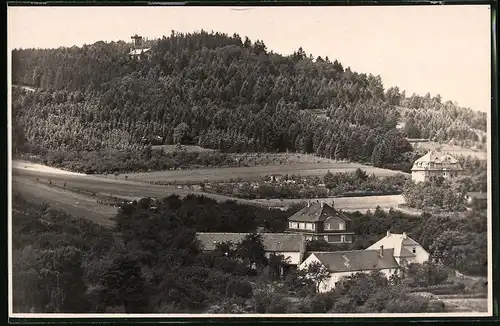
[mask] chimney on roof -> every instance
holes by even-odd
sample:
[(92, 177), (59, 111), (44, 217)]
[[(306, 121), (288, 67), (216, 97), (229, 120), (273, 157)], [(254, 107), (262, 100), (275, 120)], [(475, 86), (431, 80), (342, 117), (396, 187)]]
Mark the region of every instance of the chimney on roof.
[(403, 232), (402, 234), (402, 238), (405, 239), (407, 238), (406, 232)]
[(384, 248), (382, 244), (380, 247), (380, 257), (383, 257), (383, 250)]
[(387, 233), (387, 237), (388, 237), (392, 234), (391, 233), (388, 229)]
[(310, 207), (311, 203), (312, 202), (308, 201), (307, 206), (308, 207)]

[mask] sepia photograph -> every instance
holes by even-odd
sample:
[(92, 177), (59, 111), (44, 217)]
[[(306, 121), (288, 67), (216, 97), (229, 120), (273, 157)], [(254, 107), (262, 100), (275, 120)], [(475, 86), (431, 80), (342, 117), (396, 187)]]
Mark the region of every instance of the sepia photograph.
[(489, 5), (430, 6), (203, 6), (7, 6), (9, 174), (9, 314), (10, 318), (185, 317), (408, 317), (493, 316), (492, 284), (491, 167), (491, 9)]

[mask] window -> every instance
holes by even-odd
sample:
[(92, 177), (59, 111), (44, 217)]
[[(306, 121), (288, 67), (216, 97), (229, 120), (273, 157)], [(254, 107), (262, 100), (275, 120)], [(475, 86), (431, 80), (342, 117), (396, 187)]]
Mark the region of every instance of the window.
[(339, 235), (328, 235), (328, 239), (327, 241), (331, 243), (339, 243), (341, 240), (341, 236)]
[(339, 230), (345, 230), (345, 223), (343, 222), (339, 222), (338, 227)]
[(343, 234), (341, 237), (341, 242), (344, 243), (346, 242), (345, 236)]

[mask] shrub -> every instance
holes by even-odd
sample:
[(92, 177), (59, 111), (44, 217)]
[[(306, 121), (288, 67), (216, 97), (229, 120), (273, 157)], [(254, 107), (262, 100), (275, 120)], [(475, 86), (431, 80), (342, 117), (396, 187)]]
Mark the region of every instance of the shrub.
[(332, 293), (319, 293), (312, 297), (311, 301), (310, 302), (310, 306), (311, 312), (316, 313), (325, 313), (329, 311), (333, 307), (335, 300), (334, 296), (332, 291)]
[(465, 286), (463, 283), (455, 283), (453, 284), (447, 284), (439, 285), (424, 287), (419, 287), (413, 288), (412, 287), (411, 292), (427, 292), (431, 293), (435, 295), (439, 295), (456, 294), (463, 293)]
[(226, 296), (231, 297), (235, 297), (250, 298), (252, 295), (252, 288), (251, 284), (247, 281), (243, 280), (231, 280), (227, 283), (226, 290)]
[(418, 296), (413, 297), (407, 296), (403, 296), (401, 297), (392, 299), (387, 302), (384, 312), (391, 313), (422, 313), (427, 311), (429, 300), (425, 298)]
[(256, 313), (286, 313), (289, 306), (290, 306), (290, 302), (283, 296), (273, 292), (266, 290), (260, 290), (254, 293), (253, 300), (253, 306)]

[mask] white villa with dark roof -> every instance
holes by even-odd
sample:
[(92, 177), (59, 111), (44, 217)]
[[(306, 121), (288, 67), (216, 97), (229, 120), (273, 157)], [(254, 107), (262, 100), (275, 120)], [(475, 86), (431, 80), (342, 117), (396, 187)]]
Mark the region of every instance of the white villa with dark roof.
[(331, 275), (330, 279), (320, 287), (320, 292), (326, 292), (331, 290), (345, 277), (350, 276), (359, 272), (368, 273), (375, 270), (379, 271), (388, 278), (398, 273), (402, 264), (411, 263), (423, 263), (429, 259), (429, 253), (419, 244), (404, 233), (400, 234), (392, 234), (388, 231), (386, 237), (381, 239), (365, 250), (330, 252), (311, 252), (309, 256), (300, 264), (299, 269), (306, 269), (313, 262), (318, 262), (327, 268)]
[(288, 220), (288, 227), (286, 231), (288, 233), (294, 233), (303, 234), (306, 240), (316, 240), (323, 239), (330, 243), (353, 243), (354, 232), (350, 232), (350, 224), (351, 220), (346, 216), (329, 205), (322, 202), (310, 203), (309, 201), (308, 205), (293, 215)]
[(309, 255), (299, 267), (300, 270), (307, 269), (312, 262), (317, 262), (326, 267), (331, 276), (327, 281), (320, 285), (319, 292), (327, 292), (334, 288), (344, 278), (359, 272), (368, 273), (375, 270), (379, 271), (388, 278), (392, 275), (397, 274), (400, 267), (394, 256), (394, 249), (385, 249), (381, 246), (378, 250), (365, 250), (334, 252), (314, 252)]
[(411, 170), (412, 172), (412, 180), (416, 183), (429, 181), (441, 177), (445, 179), (453, 178), (458, 176), (462, 170), (462, 168), (457, 160), (450, 155), (439, 151), (429, 151), (428, 153), (415, 161)]
[[(279, 233), (260, 233), (268, 259), (271, 254), (282, 255), (288, 260), (289, 258), (288, 265), (298, 266), (302, 261), (305, 250), (305, 241), (303, 236), (299, 234)], [(236, 244), (242, 241), (248, 233), (210, 233), (198, 232), (196, 235), (204, 251), (213, 251), (219, 243), (229, 242)]]
[(388, 231), (386, 236), (375, 243), (365, 250), (374, 250), (381, 247), (388, 249), (394, 249), (393, 255), (397, 262), (400, 264), (405, 261), (409, 263), (423, 263), (429, 259), (429, 253), (417, 242), (406, 235), (406, 233), (398, 234), (394, 234)]

